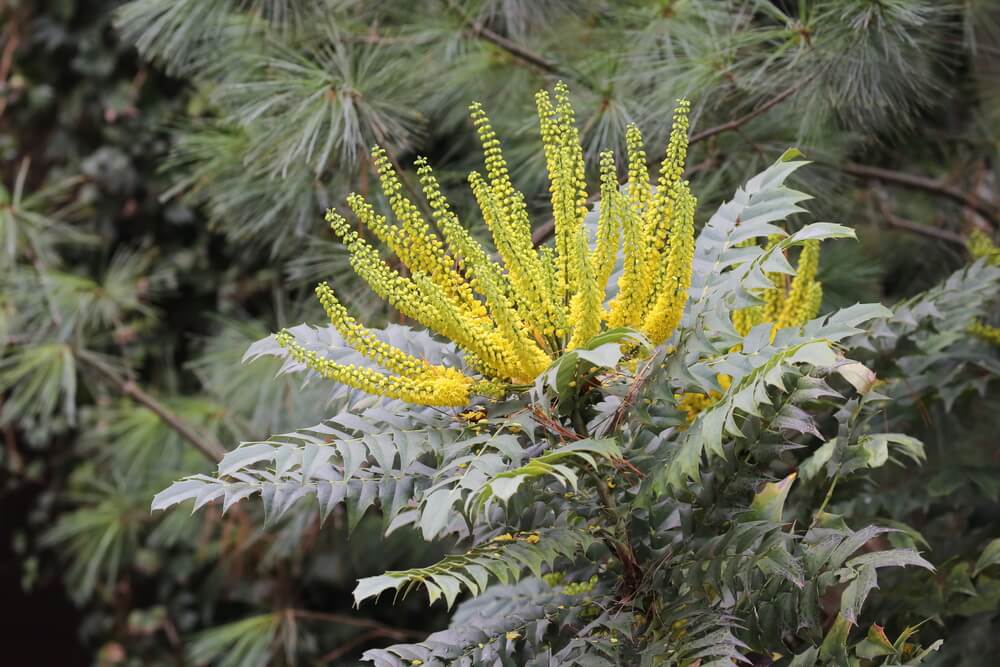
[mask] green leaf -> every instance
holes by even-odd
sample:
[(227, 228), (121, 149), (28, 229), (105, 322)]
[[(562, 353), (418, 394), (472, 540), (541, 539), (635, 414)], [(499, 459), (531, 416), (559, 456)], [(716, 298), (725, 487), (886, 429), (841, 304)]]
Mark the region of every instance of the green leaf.
[(846, 562), (849, 567), (858, 568), (868, 565), (877, 568), (894, 566), (901, 567), (915, 565), (934, 572), (934, 566), (922, 557), (913, 549), (891, 549), (868, 553), (852, 558)]
[(757, 560), (757, 565), (765, 574), (781, 576), (800, 589), (805, 586), (805, 574), (801, 564), (787, 549), (783, 544), (776, 544), (761, 558)]
[(841, 596), (841, 612), (847, 620), (856, 625), (863, 605), (870, 592), (877, 587), (877, 574), (875, 566), (868, 563), (859, 569), (856, 576), (844, 590)]
[(799, 149), (795, 147), (790, 147), (784, 151), (777, 161), (782, 162), (788, 162), (800, 157), (805, 157), (803, 153)]
[(210, 478), (198, 477), (192, 477), (173, 483), (166, 489), (156, 494), (151, 502), (151, 511), (164, 510), (175, 504), (191, 499), (196, 498), (215, 481)]
[(385, 591), (391, 589), (398, 591), (400, 587), (406, 583), (406, 579), (385, 575), (378, 575), (378, 576), (363, 578), (359, 580), (353, 592), (354, 601), (355, 607), (358, 607), (362, 601), (369, 598), (378, 596)]
[(579, 358), (595, 366), (605, 368), (614, 368), (622, 356), (621, 347), (618, 343), (606, 343), (591, 349), (580, 348), (575, 351)]
[(755, 495), (750, 507), (751, 518), (777, 523), (781, 523), (783, 508), (792, 484), (796, 478), (797, 473), (792, 473), (778, 482), (767, 483), (761, 491)]
[(451, 489), (440, 489), (430, 494), (424, 501), (420, 524), (424, 539), (429, 541), (434, 539), (446, 526), (450, 517), (451, 509), (459, 497), (458, 493)]
[(801, 653), (795, 656), (789, 664), (788, 667), (815, 667), (819, 649), (815, 647), (810, 647)]
[(464, 553), (446, 557), (433, 565), (401, 571), (391, 571), (377, 577), (362, 579), (355, 591), (355, 603), (391, 588), (399, 590), (404, 586), (407, 593), (419, 584), (427, 590), (431, 603), (442, 595), (450, 607), (463, 586), (475, 596), (484, 589), (486, 571), (503, 584), (517, 582), (527, 567), (535, 576), (541, 576), (543, 566), (551, 566), (560, 558), (572, 559), (580, 552), (586, 550), (594, 541), (590, 534), (564, 527), (559, 527), (530, 532), (508, 533), (496, 537)]
[(1000, 537), (991, 541), (982, 552), (979, 557), (974, 568), (973, 575), (977, 576), (986, 568), (996, 564), (1000, 564)]
[(840, 664), (848, 664), (847, 643), (852, 624), (843, 614), (839, 614), (825, 637), (821, 645), (819, 655), (820, 659), (826, 661), (836, 661)]
[(817, 477), (822, 471), (824, 467), (831, 459), (836, 450), (837, 439), (833, 438), (815, 450), (813, 454), (804, 460), (799, 466), (798, 471), (801, 474), (803, 481), (809, 481)]
[(896, 650), (888, 639), (884, 631), (884, 628), (874, 623), (869, 629), (868, 633), (865, 639), (857, 644), (855, 648), (855, 652), (859, 657), (870, 660), (878, 657), (895, 654)]
[(837, 372), (855, 388), (859, 394), (866, 395), (873, 387), (877, 379), (875, 373), (862, 364), (857, 362), (850, 362), (837, 366)]

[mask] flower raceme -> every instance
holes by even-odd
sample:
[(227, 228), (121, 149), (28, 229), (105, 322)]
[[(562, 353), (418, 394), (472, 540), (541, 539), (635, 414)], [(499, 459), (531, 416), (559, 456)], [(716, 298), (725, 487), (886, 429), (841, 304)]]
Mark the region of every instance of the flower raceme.
[(733, 323), (737, 332), (744, 336), (755, 326), (765, 323), (772, 323), (772, 334), (782, 328), (802, 325), (818, 315), (822, 299), (822, 285), (817, 279), (819, 264), (820, 248), (818, 239), (804, 242), (798, 261), (798, 266), (794, 276), (790, 281), (785, 274), (769, 274), (773, 287), (762, 290), (758, 296), (762, 299), (762, 304), (737, 311), (733, 314)]
[[(425, 405), (464, 406), (473, 394), (500, 396), (512, 385), (529, 383), (563, 353), (585, 344), (604, 328), (631, 327), (645, 334), (654, 345), (667, 340), (680, 323), (692, 277), (695, 199), (682, 175), (687, 152), (689, 103), (682, 99), (675, 108), (672, 130), (655, 186), (650, 181), (641, 132), (633, 125), (627, 131), (628, 187), (624, 193), (618, 183), (618, 168), (611, 150), (600, 154), (600, 211), (594, 244), (583, 224), (589, 209), (584, 153), (566, 85), (536, 95), (541, 138), (549, 177), (554, 245), (535, 248), (525, 196), (514, 187), (501, 145), (481, 105), (471, 105), (471, 116), (484, 153), (484, 171), (470, 174), (469, 183), (495, 248), (495, 254), (479, 243), (458, 220), (425, 159), (416, 160), (417, 175), (431, 214), (427, 217), (407, 195), (387, 154), (376, 146), (371, 156), (394, 220), (378, 213), (360, 194), (349, 195), (346, 205), (365, 229), (399, 258), (407, 276), (385, 262), (377, 249), (339, 213), (330, 209), (326, 218), (349, 252), (352, 268), (383, 299), (404, 315), (459, 346), (476, 377), (449, 367), (430, 364), (379, 340), (374, 333), (353, 319), (326, 283), (315, 290), (331, 321), (346, 342), (385, 371), (334, 362), (300, 346), (286, 330), (276, 335), (277, 342), (296, 360), (322, 376), (371, 393)], [(617, 296), (607, 305), (603, 296), (620, 251), (625, 262)]]
[[(757, 294), (762, 303), (732, 312), (732, 324), (739, 335), (745, 336), (756, 326), (770, 322), (772, 340), (779, 329), (804, 325), (819, 314), (822, 298), (822, 285), (817, 278), (819, 263), (820, 248), (818, 240), (811, 240), (803, 243), (794, 277), (790, 281), (785, 274), (775, 273), (768, 276), (773, 286), (759, 290)], [(712, 406), (722, 397), (715, 391), (707, 393), (695, 392), (676, 394), (679, 409), (684, 412), (688, 423), (692, 423), (699, 413)], [(728, 389), (731, 379), (725, 375), (718, 375), (718, 380), (723, 389)], [(771, 238), (769, 245), (777, 242), (778, 238)]]

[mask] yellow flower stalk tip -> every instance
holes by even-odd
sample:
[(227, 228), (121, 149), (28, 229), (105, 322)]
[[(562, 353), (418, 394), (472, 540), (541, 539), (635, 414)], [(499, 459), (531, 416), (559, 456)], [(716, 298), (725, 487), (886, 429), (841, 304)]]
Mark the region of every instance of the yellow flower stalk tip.
[[(628, 193), (621, 191), (613, 151), (600, 154), (597, 233), (584, 229), (589, 205), (585, 155), (568, 88), (561, 83), (536, 95), (540, 136), (549, 176), (554, 243), (535, 248), (525, 196), (513, 184), (500, 141), (480, 103), (470, 105), (471, 118), (482, 148), (485, 168), (468, 179), (494, 248), (483, 247), (466, 229), (451, 208), (426, 159), (416, 160), (416, 176), (427, 203), (427, 214), (409, 197), (393, 162), (382, 148), (372, 148), (372, 163), (392, 217), (381, 214), (359, 193), (348, 196), (347, 205), (361, 226), (356, 228), (334, 209), (327, 212), (327, 220), (348, 251), (352, 269), (381, 297), (402, 314), (458, 345), (469, 368), (465, 371), (432, 364), (385, 342), (353, 318), (328, 284), (318, 285), (316, 293), (336, 331), (373, 367), (339, 364), (301, 346), (287, 330), (275, 336), (292, 358), (320, 375), (370, 393), (428, 405), (465, 406), (473, 395), (501, 398), (516, 386), (529, 384), (566, 351), (585, 345), (604, 328), (627, 326), (643, 331), (655, 344), (668, 340), (680, 323), (691, 281), (696, 200), (682, 177), (687, 153), (689, 102), (680, 99), (655, 185), (650, 182), (641, 132), (633, 125), (626, 131)], [(616, 298), (605, 307), (605, 290), (620, 255), (625, 266)], [(386, 261), (363, 230), (394, 254), (399, 263)]]

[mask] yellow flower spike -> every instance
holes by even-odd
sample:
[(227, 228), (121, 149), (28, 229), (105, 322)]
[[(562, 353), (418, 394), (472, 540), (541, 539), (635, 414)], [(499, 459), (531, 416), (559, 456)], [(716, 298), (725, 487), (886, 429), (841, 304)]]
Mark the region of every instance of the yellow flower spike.
[(626, 130), (626, 144), (628, 160), (628, 189), (629, 203), (632, 210), (636, 215), (642, 217), (649, 204), (651, 193), (646, 154), (641, 133), (637, 126), (630, 124)]
[(623, 242), (623, 270), (618, 282), (618, 294), (611, 303), (608, 321), (610, 327), (632, 326), (637, 323), (640, 312), (640, 302), (644, 301), (646, 292), (645, 283), (649, 279), (644, 275), (646, 256), (646, 242), (643, 225), (643, 219), (630, 206), (623, 210), (621, 219)]
[(446, 296), (424, 273), (414, 273), (413, 280), (420, 290), (427, 303), (438, 315), (440, 323), (439, 333), (452, 340), (462, 348), (473, 355), (475, 367), (485, 369), (490, 376), (501, 378), (520, 378), (522, 372), (514, 342), (489, 317), (473, 319), (463, 312), (456, 309)]
[(344, 339), (346, 343), (363, 355), (389, 371), (406, 377), (446, 376), (459, 372), (443, 366), (437, 366), (412, 356), (393, 346), (378, 339), (373, 332), (357, 322), (338, 299), (330, 286), (320, 282), (315, 291), (331, 322)]
[[(795, 277), (789, 282), (787, 275), (776, 273), (767, 276), (775, 286), (761, 291), (759, 295), (763, 300), (762, 304), (734, 312), (732, 316), (734, 327), (739, 334), (744, 336), (755, 326), (769, 322), (773, 324), (772, 338), (780, 328), (802, 325), (819, 315), (823, 292), (822, 286), (816, 279), (820, 249), (818, 240), (804, 243), (799, 259)], [(772, 248), (778, 241), (780, 237), (775, 236), (769, 239), (767, 247)]]
[(468, 403), (473, 380), (456, 371), (450, 374), (429, 374), (425, 376), (405, 377), (388, 375), (366, 368), (336, 363), (302, 347), (288, 331), (284, 330), (275, 335), (276, 343), (288, 350), (291, 358), (313, 370), (321, 376), (366, 392), (418, 404), (454, 407), (461, 407)]
[(969, 333), (976, 337), (981, 339), (996, 346), (1000, 346), (1000, 327), (993, 326), (977, 321), (973, 321), (968, 328)]
[(809, 291), (801, 313), (796, 324), (802, 325), (817, 317), (821, 308), (823, 293), (822, 283), (815, 281), (809, 287)]
[(510, 295), (514, 303), (535, 332), (540, 333), (550, 328), (551, 319), (550, 314), (555, 307), (545, 289), (545, 280), (540, 260), (531, 243), (530, 236), (523, 238), (504, 218), (506, 214), (494, 197), (493, 192), (479, 173), (473, 171), (469, 177), (470, 185), (487, 225), (494, 238), (494, 242), (507, 270), (507, 277), (511, 286)]
[[(787, 294), (788, 284), (788, 277), (782, 273), (771, 273), (767, 276), (773, 286), (763, 291), (760, 295), (764, 302), (758, 308), (759, 312), (754, 322), (754, 326), (766, 322), (775, 323), (780, 317)], [(771, 249), (781, 240), (779, 235), (770, 236), (764, 249)]]
[(556, 103), (556, 111), (562, 141), (561, 154), (562, 183), (564, 189), (563, 200), (568, 236), (567, 250), (569, 254), (567, 265), (571, 270), (566, 282), (573, 294), (579, 287), (578, 281), (584, 268), (580, 263), (576, 249), (580, 237), (584, 238), (583, 223), (587, 213), (587, 189), (584, 154), (579, 131), (576, 125), (575, 113), (570, 102), (569, 90), (565, 83), (561, 81), (554, 86), (554, 95)]
[(574, 295), (578, 288), (578, 280), (580, 272), (579, 257), (577, 250), (579, 239), (582, 233), (582, 219), (577, 216), (574, 187), (575, 179), (572, 148), (564, 144), (560, 148), (557, 172), (551, 175), (553, 195), (553, 208), (556, 242), (555, 247), (557, 264), (558, 282), (563, 287), (562, 298), (564, 303)]
[(746, 336), (752, 328), (763, 321), (762, 309), (759, 305), (731, 312), (733, 327), (740, 336)]
[[(480, 244), (462, 227), (440, 192), (440, 188), (430, 169), (424, 160), (418, 167), (418, 174), (431, 206), (435, 220), (453, 251), (466, 268), (477, 291), (485, 297), (490, 313), (497, 322), (507, 321), (517, 333), (517, 344), (510, 345), (511, 338), (498, 337), (507, 344), (503, 357), (496, 360), (498, 377), (532, 379), (551, 362), (550, 358), (529, 338), (507, 298), (509, 285), (499, 266), (489, 258)], [(511, 361), (513, 357), (521, 360), (518, 365)], [(535, 369), (541, 369), (527, 377)], [(487, 319), (492, 327), (494, 321)]]
[[(482, 358), (490, 363), (498, 371), (497, 376), (522, 382), (529, 382), (550, 364), (551, 360), (530, 336), (523, 321), (504, 292), (498, 289), (488, 281), (483, 281), (483, 288), (487, 296), (486, 302), (491, 317), (489, 333), (494, 335), (485, 336), (481, 332), (483, 328), (482, 322), (468, 322), (465, 326), (475, 326), (479, 331), (469, 338), (467, 345)], [(415, 274), (413, 279), (421, 286), (427, 285), (427, 292), (431, 293), (430, 281), (421, 275)], [(504, 341), (503, 356), (495, 356), (494, 349), (497, 341)], [(447, 306), (436, 298), (433, 300), (443, 308)], [(484, 358), (483, 353), (489, 354), (489, 358)], [(458, 343), (458, 339), (453, 336), (449, 336)]]
[(661, 165), (657, 191), (652, 193), (648, 182), (649, 178), (641, 133), (633, 125), (626, 130), (626, 141), (629, 160), (629, 208), (622, 220), (624, 243), (624, 267), (619, 283), (619, 293), (611, 305), (609, 317), (609, 327), (650, 325), (646, 316), (662, 297), (666, 280), (671, 227), (676, 203), (671, 196), (682, 175), (687, 151), (687, 138), (689, 102), (679, 99), (674, 115), (674, 122), (664, 159)]
[[(394, 228), (384, 239), (375, 229), (371, 229), (400, 259), (410, 270), (424, 272), (450, 296), (455, 298), (463, 307), (473, 313), (479, 310), (470, 288), (464, 279), (454, 268), (455, 260), (448, 255), (441, 240), (433, 231), (417, 208), (402, 192), (402, 185), (394, 167), (382, 148), (376, 146), (372, 151), (372, 157), (378, 173), (383, 192), (388, 199), (394, 215), (402, 223), (402, 229)], [(350, 198), (359, 198), (356, 194), (349, 198), (349, 205), (358, 213)]]
[(559, 141), (559, 131), (555, 122), (555, 111), (549, 91), (541, 90), (535, 95), (537, 114), (539, 121), (541, 139), (546, 165), (547, 173), (551, 174), (555, 172), (558, 163)]
[[(738, 334), (745, 336), (756, 326), (765, 322), (775, 322), (780, 314), (785, 300), (786, 278), (783, 273), (770, 273), (766, 275), (772, 286), (760, 291), (758, 295), (763, 303), (734, 311), (732, 315), (733, 326)], [(768, 238), (766, 249), (770, 249), (780, 240), (780, 236), (773, 236)], [(739, 245), (754, 245), (754, 241), (751, 239)]]
[(555, 85), (556, 112), (560, 115), (560, 121), (563, 127), (563, 136), (564, 144), (570, 152), (569, 158), (572, 171), (572, 179), (575, 209), (576, 216), (581, 222), (587, 213), (587, 186), (585, 170), (585, 160), (579, 131), (576, 125), (575, 114), (569, 98), (569, 88), (562, 80)]
[(544, 328), (553, 307), (549, 302), (549, 295), (543, 288), (543, 279), (540, 262), (531, 239), (531, 222), (528, 217), (528, 208), (524, 202), (524, 195), (516, 189), (510, 179), (510, 173), (496, 134), (480, 103), (471, 104), (472, 120), (482, 146), (489, 188), (476, 194), (482, 210), (487, 189), (497, 210), (491, 214), (495, 226), (490, 228), (497, 245), (497, 249), (507, 268), (516, 294), (524, 297), (525, 305), (534, 312), (533, 320), (539, 323), (539, 328)]
[[(480, 104), (470, 108), (484, 154), (485, 172), (470, 174), (469, 181), (500, 258), (497, 262), (457, 219), (425, 159), (416, 160), (417, 174), (430, 210), (428, 219), (403, 192), (403, 182), (385, 152), (375, 147), (371, 155), (397, 224), (389, 221), (360, 196), (351, 194), (347, 202), (358, 218), (409, 270), (408, 277), (387, 264), (375, 249), (337, 213), (329, 210), (327, 218), (348, 249), (353, 270), (396, 310), (459, 346), (475, 378), (444, 366), (436, 366), (387, 344), (351, 317), (327, 284), (320, 285), (316, 292), (331, 321), (347, 343), (378, 365), (371, 369), (338, 364), (298, 346), (287, 333), (278, 336), (290, 355), (323, 375), (376, 394), (432, 405), (461, 405), (474, 393), (502, 399), (516, 385), (528, 384), (549, 367), (554, 357), (581, 345), (600, 332), (603, 324), (641, 328), (654, 343), (665, 341), (679, 324), (691, 282), (695, 199), (681, 179), (687, 147), (687, 102), (679, 103), (655, 194), (650, 184), (641, 134), (633, 125), (627, 131), (629, 194), (620, 192), (613, 153), (603, 152), (600, 159), (600, 206), (595, 238), (584, 229), (587, 205), (584, 153), (566, 85), (559, 83), (551, 94), (542, 91), (536, 98), (550, 187), (556, 242), (534, 249), (524, 195), (515, 189), (497, 137)], [(605, 291), (621, 246), (625, 254), (618, 298), (606, 314), (603, 305)], [(817, 284), (804, 285), (795, 313), (814, 312), (820, 293)], [(733, 316), (737, 321), (751, 319), (751, 310)]]
[[(550, 246), (541, 246), (539, 250), (539, 257), (543, 273), (545, 289), (551, 295), (556, 295), (559, 287), (555, 253), (555, 249)], [(560, 340), (567, 334), (568, 324), (566, 311), (562, 308), (557, 307), (550, 315), (550, 328), (546, 331), (546, 335), (550, 335)]]
[(586, 214), (586, 189), (583, 154), (579, 139), (579, 134), (565, 84), (560, 83), (555, 86), (555, 107), (548, 93), (543, 92), (536, 96), (542, 140), (549, 175), (552, 209), (555, 228), (555, 251), (557, 284), (556, 301), (564, 305), (576, 291), (577, 287), (576, 279), (579, 269), (577, 250), (577, 236), (582, 233), (582, 221)]
[(778, 317), (774, 319), (775, 329), (779, 329), (804, 324), (811, 308), (811, 300), (816, 297), (812, 292), (812, 285), (816, 284), (815, 277), (818, 269), (819, 257), (819, 243), (816, 239), (804, 242), (799, 258), (796, 274), (791, 283), (788, 293), (783, 302)]
[(344, 218), (331, 209), (326, 213), (326, 218), (335, 234), (341, 238), (349, 253), (350, 262), (355, 273), (367, 283), (373, 291), (404, 315), (419, 322), (428, 328), (445, 335), (439, 328), (439, 319), (435, 310), (429, 306), (417, 286), (410, 280), (402, 276), (384, 262), (378, 252), (355, 232)]
[(507, 163), (503, 156), (500, 143), (480, 103), (476, 102), (470, 106), (471, 116), (484, 152), (484, 162), (491, 189), (503, 212), (504, 221), (510, 225), (508, 232), (515, 240), (517, 246), (531, 246), (531, 229), (523, 196), (516, 190), (511, 182)]
[(603, 295), (603, 283), (599, 283), (592, 265), (588, 245), (584, 234), (580, 234), (577, 247), (579, 272), (577, 293), (571, 299), (569, 320), (572, 327), (572, 334), (566, 349), (571, 350), (584, 344), (600, 332)]
[(661, 166), (659, 181), (659, 188), (665, 186), (669, 187), (681, 180), (685, 166), (688, 148), (688, 141), (690, 102), (685, 99), (678, 99), (674, 112), (671, 132), (668, 142), (666, 153)]
[[(418, 178), (432, 211), (432, 216), (460, 267), (466, 272), (475, 291), (485, 296), (481, 283), (486, 278), (507, 290), (507, 285), (500, 266), (490, 259), (484, 248), (468, 232), (461, 224), (442, 193), (439, 184), (426, 160), (421, 157), (416, 160)], [(486, 316), (485, 307), (481, 305), (481, 316)]]
[(771, 322), (776, 322), (782, 311), (785, 300), (787, 296), (787, 279), (784, 274), (776, 273), (767, 275), (771, 281), (776, 284), (775, 287), (765, 290), (762, 296), (764, 302), (760, 307), (760, 320), (756, 323)]
[[(482, 326), (466, 312), (450, 301), (439, 287), (428, 279), (419, 285), (415, 280), (419, 273), (414, 273), (414, 279), (405, 278), (385, 263), (376, 251), (354, 231), (343, 217), (331, 210), (326, 215), (335, 233), (342, 239), (350, 254), (350, 261), (355, 273), (369, 284), (373, 291), (404, 315), (419, 322), (429, 329), (453, 341), (489, 367), (499, 368), (490, 364), (490, 359), (502, 354), (495, 344), (488, 344), (486, 336), (482, 335)], [(501, 366), (509, 368), (509, 363)]]
[(675, 188), (682, 176), (688, 148), (688, 114), (691, 104), (686, 100), (678, 100), (674, 113), (672, 128), (666, 151), (661, 165), (656, 192), (652, 196), (645, 212), (646, 262), (643, 285), (647, 286), (647, 294), (641, 296), (637, 299), (645, 311), (645, 305), (652, 305), (657, 299), (666, 276), (665, 272), (666, 264), (664, 259), (671, 241), (670, 233), (676, 200), (674, 195), (678, 192)]
[(990, 238), (987, 234), (980, 230), (976, 229), (969, 236), (967, 242), (967, 246), (970, 253), (974, 258), (985, 258), (988, 263), (995, 266), (1000, 266), (1000, 248)]
[(599, 214), (596, 248), (594, 252), (593, 269), (597, 284), (602, 293), (601, 301), (603, 302), (603, 291), (613, 271), (620, 239), (621, 197), (618, 187), (616, 167), (612, 150), (601, 153), (600, 164), (601, 200)]
[(643, 323), (642, 329), (653, 344), (657, 345), (668, 339), (680, 323), (687, 300), (692, 278), (694, 251), (694, 218), (696, 202), (685, 181), (673, 186), (673, 199), (677, 202), (673, 225), (670, 230), (671, 241), (668, 253), (664, 275), (655, 304)]
[[(529, 319), (535, 324), (536, 330), (543, 330), (548, 327), (555, 304), (551, 303), (550, 293), (544, 290), (540, 261), (533, 245), (531, 226), (523, 194), (514, 187), (510, 179), (509, 169), (503, 155), (500, 143), (481, 105), (476, 102), (469, 108), (484, 152), (484, 159), (491, 198), (496, 204), (497, 211), (491, 215), (495, 226), (490, 228), (504, 263), (508, 269), (515, 294), (522, 299), (532, 315)], [(476, 194), (482, 210), (486, 191)]]

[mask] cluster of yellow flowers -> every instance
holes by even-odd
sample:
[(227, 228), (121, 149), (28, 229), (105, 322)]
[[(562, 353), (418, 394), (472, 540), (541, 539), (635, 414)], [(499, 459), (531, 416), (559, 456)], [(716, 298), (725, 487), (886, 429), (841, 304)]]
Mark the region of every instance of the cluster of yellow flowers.
[[(722, 394), (716, 391), (711, 391), (707, 393), (691, 392), (674, 395), (677, 401), (677, 406), (681, 411), (685, 413), (687, 424), (692, 423), (699, 413), (715, 404), (721, 398)], [(727, 390), (731, 384), (731, 377), (724, 374), (718, 374), (717, 379), (722, 390)]]
[[(583, 223), (589, 209), (584, 154), (566, 86), (559, 83), (552, 94), (542, 91), (535, 97), (549, 179), (555, 244), (535, 249), (525, 196), (513, 186), (500, 142), (480, 104), (472, 104), (471, 115), (486, 158), (484, 173), (470, 173), (469, 183), (494, 244), (498, 261), (464, 228), (452, 210), (425, 159), (416, 160), (417, 173), (429, 210), (429, 220), (406, 194), (396, 172), (382, 148), (372, 149), (373, 162), (395, 222), (378, 213), (361, 195), (351, 194), (346, 202), (358, 221), (396, 256), (407, 272), (396, 271), (342, 215), (330, 209), (326, 218), (349, 251), (352, 268), (381, 297), (404, 315), (456, 343), (478, 376), (473, 378), (451, 368), (427, 363), (385, 343), (351, 317), (326, 284), (316, 290), (332, 322), (348, 344), (388, 372), (339, 364), (301, 347), (286, 330), (276, 339), (296, 360), (328, 378), (371, 393), (427, 405), (464, 406), (472, 394), (501, 396), (509, 386), (529, 383), (564, 352), (584, 345), (605, 327), (630, 327), (641, 331), (656, 345), (667, 339), (680, 322), (692, 278), (695, 200), (682, 176), (687, 152), (689, 102), (679, 101), (665, 155), (655, 187), (650, 182), (641, 134), (634, 125), (627, 128), (628, 194), (621, 192), (613, 151), (600, 155), (600, 212), (595, 243), (591, 243)], [(605, 308), (605, 289), (621, 247), (625, 259), (617, 297)]]
[(985, 258), (989, 264), (996, 266), (1000, 266), (1000, 247), (993, 243), (989, 236), (985, 233), (977, 229), (970, 234), (967, 242), (967, 246), (970, 253), (974, 258)]
[[(785, 274), (769, 274), (773, 287), (763, 290), (758, 296), (764, 301), (759, 305), (737, 311), (733, 315), (733, 324), (739, 334), (744, 336), (755, 326), (765, 323), (773, 323), (772, 334), (780, 329), (804, 324), (818, 315), (822, 299), (822, 286), (816, 277), (819, 265), (820, 246), (817, 240), (804, 242), (798, 261), (796, 275), (790, 280)], [(771, 244), (777, 240), (772, 238)]]
[(973, 321), (969, 326), (968, 330), (970, 334), (994, 345), (1000, 346), (1000, 327), (993, 326), (977, 321)]
[[(990, 265), (1000, 266), (1000, 249), (983, 231), (975, 230), (970, 234), (967, 244), (970, 254), (976, 259), (985, 259)], [(967, 329), (970, 334), (994, 345), (1000, 346), (1000, 327), (994, 326), (974, 320)]]
[[(818, 315), (822, 299), (822, 285), (817, 279), (820, 252), (819, 241), (813, 240), (804, 243), (798, 259), (798, 265), (793, 279), (783, 274), (769, 274), (773, 286), (760, 291), (761, 304), (736, 311), (732, 315), (732, 322), (738, 333), (744, 336), (755, 326), (766, 323), (772, 323), (771, 337), (780, 329), (802, 325)], [(678, 408), (685, 414), (687, 423), (692, 423), (699, 413), (715, 404), (722, 395), (713, 391), (708, 393), (690, 392), (675, 395)], [(728, 389), (731, 379), (725, 375), (719, 375), (717, 379), (723, 389)], [(769, 244), (777, 242), (778, 238), (771, 238)]]

